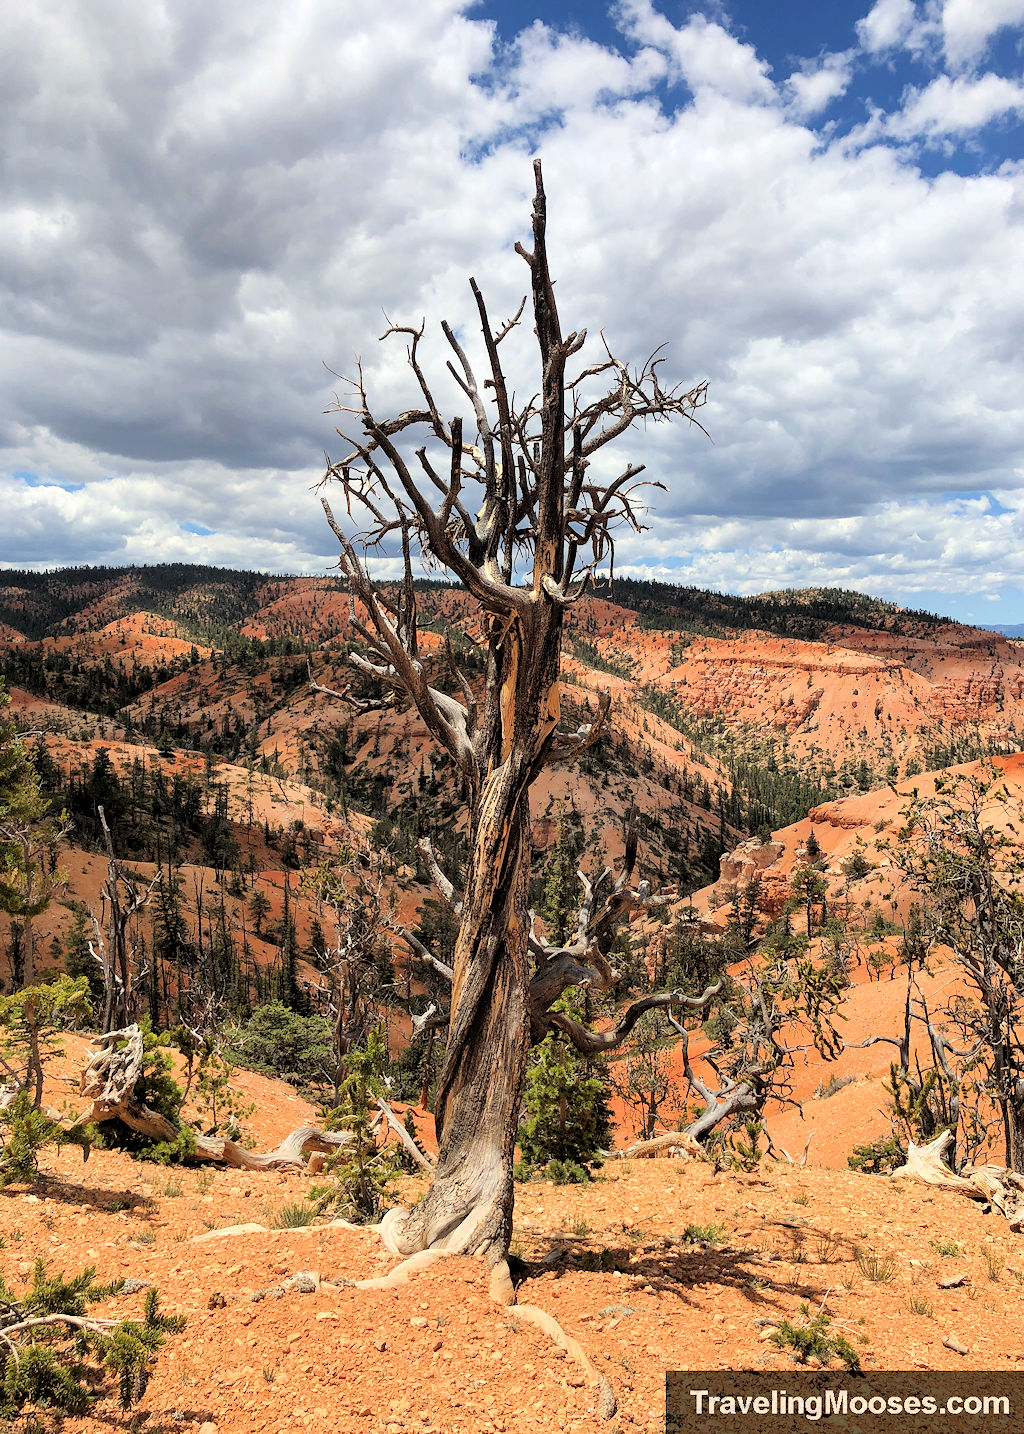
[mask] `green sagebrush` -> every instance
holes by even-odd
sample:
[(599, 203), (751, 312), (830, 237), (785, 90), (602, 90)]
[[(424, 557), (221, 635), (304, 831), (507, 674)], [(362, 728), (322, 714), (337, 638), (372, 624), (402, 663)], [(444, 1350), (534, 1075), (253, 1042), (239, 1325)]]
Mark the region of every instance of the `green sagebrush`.
[(184, 1327), (184, 1318), (160, 1314), (157, 1290), (147, 1290), (142, 1320), (110, 1320), (88, 1315), (88, 1305), (117, 1293), (123, 1284), (97, 1285), (94, 1266), (67, 1280), (63, 1274), (48, 1277), (43, 1260), (36, 1260), (31, 1287), (18, 1296), (0, 1275), (0, 1417), (13, 1418), (29, 1405), (70, 1414), (84, 1413), (97, 1397), (89, 1384), (116, 1382), (121, 1409), (129, 1409), (140, 1399), (155, 1355), (168, 1334)]

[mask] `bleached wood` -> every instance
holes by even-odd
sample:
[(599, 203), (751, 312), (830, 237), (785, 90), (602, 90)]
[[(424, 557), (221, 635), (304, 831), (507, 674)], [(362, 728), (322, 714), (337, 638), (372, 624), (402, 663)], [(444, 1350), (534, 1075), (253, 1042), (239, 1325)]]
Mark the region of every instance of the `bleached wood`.
[[(154, 1142), (174, 1142), (181, 1132), (169, 1119), (137, 1099), (135, 1087), (143, 1061), (143, 1035), (137, 1024), (98, 1036), (81, 1079), (81, 1093), (92, 1100), (92, 1107), (81, 1123), (103, 1123), (116, 1118)], [(349, 1132), (327, 1132), (316, 1126), (306, 1124), (289, 1134), (274, 1151), (259, 1153), (250, 1151), (231, 1139), (195, 1134), (195, 1159), (247, 1170), (302, 1170), (305, 1156), (312, 1151), (332, 1153), (353, 1139)]]

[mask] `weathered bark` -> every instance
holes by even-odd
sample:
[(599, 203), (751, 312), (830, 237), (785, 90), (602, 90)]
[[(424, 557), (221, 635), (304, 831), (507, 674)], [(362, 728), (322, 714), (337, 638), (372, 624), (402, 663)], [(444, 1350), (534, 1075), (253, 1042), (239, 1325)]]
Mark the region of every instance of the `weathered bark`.
[[(467, 433), (462, 416), (445, 421), (418, 362), (424, 330), (392, 325), (385, 336), (402, 334), (422, 403), (382, 422), (369, 407), (361, 369), (352, 382), (352, 406), (336, 405), (359, 419), (360, 434), (343, 433), (350, 450), (324, 477), (343, 488), (346, 511), (369, 514), (365, 530), (349, 534), (323, 503), (341, 550), (338, 564), (352, 597), (351, 626), (366, 648), (349, 659), (359, 672), (392, 689), (383, 697), (334, 692), (362, 712), (412, 701), (431, 736), (451, 756), (468, 792), (470, 855), (465, 892), (460, 898), (428, 854), (442, 897), (461, 922), (451, 972), (450, 1024), (437, 1101), (439, 1156), (432, 1188), (412, 1212), (388, 1212), (381, 1233), (398, 1253), (441, 1247), (503, 1259), (511, 1231), (513, 1150), (530, 1039), (544, 1035), (553, 992), (583, 979), (596, 985), (601, 953), (590, 953), (595, 927), (571, 963), (544, 952), (545, 996), (531, 1000), (531, 943), (527, 899), (530, 788), (548, 762), (573, 758), (596, 739), (609, 709), (603, 700), (596, 720), (562, 733), (559, 679), (564, 615), (602, 564), (612, 565), (616, 528), (640, 529), (633, 481), (642, 469), (629, 465), (616, 479), (588, 473), (593, 455), (640, 420), (692, 415), (704, 400), (704, 384), (685, 393), (661, 388), (657, 355), (633, 371), (605, 349), (572, 379), (566, 365), (586, 344), (585, 329), (562, 335), (546, 248), (546, 197), (536, 161), (532, 251), (515, 246), (529, 268), (540, 378), (520, 390), (535, 395), (516, 407), (499, 358), (499, 345), (519, 322), (523, 307), (495, 333), (476, 280), (469, 280), (481, 322), (488, 376), (482, 383), (451, 326), (441, 323), (452, 357), (447, 367), (473, 412)], [(419, 646), (413, 554), (427, 555), (465, 587), (483, 623), (486, 666), (483, 684), (474, 684), (457, 666), (450, 641), (444, 655), (456, 696), (431, 680)], [(387, 543), (400, 544), (404, 578), (384, 593), (367, 570), (366, 552)], [(415, 954), (446, 976), (448, 968), (409, 940)], [(611, 387), (594, 398), (600, 375)], [(422, 447), (408, 437), (420, 429)]]
[(506, 777), (497, 779), (485, 797), (486, 814), (477, 826), (477, 845), (487, 844), (489, 858), (472, 863), (477, 878), (464, 895), (462, 921), (455, 952), (451, 1023), (436, 1105), (439, 1152), (432, 1188), (407, 1217), (390, 1225), (392, 1247), (403, 1255), (434, 1246), (502, 1259), (511, 1238), (514, 1146), (529, 1048), (529, 967), (526, 919), (527, 854), (523, 794), (511, 811)]
[(906, 1164), (891, 1173), (890, 1179), (915, 1179), (932, 1186), (953, 1191), (983, 1202), (1003, 1215), (1015, 1232), (1024, 1229), (1024, 1176), (1006, 1167), (990, 1164), (965, 1166), (959, 1176), (946, 1164), (945, 1155), (954, 1138), (952, 1130), (945, 1130), (925, 1147), (909, 1142)]
[(104, 1033), (127, 1027), (136, 1003), (136, 990), (147, 973), (136, 968), (134, 960), (135, 946), (131, 933), (133, 918), (148, 902), (161, 877), (159, 868), (147, 886), (142, 887), (126, 876), (115, 856), (111, 834), (101, 804), (98, 811), (108, 855), (107, 879), (101, 889), (101, 911), (107, 922), (106, 936), (94, 911), (91, 915), (95, 941), (89, 940), (89, 950), (101, 969), (104, 993), (101, 1020)]
[(654, 1157), (664, 1153), (673, 1154), (679, 1151), (691, 1156), (703, 1154), (702, 1147), (692, 1135), (685, 1131), (667, 1133), (647, 1139), (637, 1141), (627, 1147), (620, 1150), (605, 1152), (605, 1159), (634, 1159)]
[[(143, 1037), (139, 1027), (134, 1025), (99, 1036), (80, 1081), (81, 1093), (92, 1100), (92, 1107), (79, 1124), (102, 1123), (117, 1119), (155, 1143), (176, 1141), (181, 1132), (173, 1122), (141, 1101), (135, 1092), (143, 1057)], [(195, 1134), (195, 1159), (251, 1170), (302, 1170), (304, 1156), (313, 1151), (332, 1153), (353, 1139), (348, 1132), (326, 1132), (315, 1126), (304, 1126), (291, 1133), (274, 1151), (259, 1153), (250, 1151), (230, 1139)]]

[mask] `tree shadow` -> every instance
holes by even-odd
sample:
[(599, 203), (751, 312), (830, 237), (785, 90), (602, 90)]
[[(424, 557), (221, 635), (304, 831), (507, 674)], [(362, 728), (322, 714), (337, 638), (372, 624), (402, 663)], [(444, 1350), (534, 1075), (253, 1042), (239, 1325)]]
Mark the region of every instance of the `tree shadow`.
[(143, 1210), (149, 1211), (157, 1209), (157, 1202), (150, 1196), (146, 1196), (133, 1191), (86, 1186), (62, 1177), (58, 1178), (43, 1174), (39, 1176), (32, 1186), (22, 1188), (7, 1187), (13, 1193), (33, 1193), (48, 1201), (91, 1209), (104, 1213)]
[[(553, 1274), (556, 1279), (570, 1275), (605, 1274), (617, 1271), (622, 1275), (622, 1303), (628, 1305), (630, 1293), (647, 1286), (659, 1293), (668, 1293), (690, 1307), (706, 1306), (709, 1294), (716, 1289), (731, 1289), (756, 1309), (772, 1310), (791, 1303), (794, 1297), (819, 1303), (837, 1286), (838, 1270), (830, 1280), (830, 1263), (806, 1263), (805, 1239), (798, 1236), (776, 1261), (764, 1261), (764, 1250), (689, 1243), (663, 1238), (640, 1243), (628, 1240), (607, 1244), (598, 1237), (566, 1236), (534, 1240), (535, 1251), (517, 1258), (512, 1280), (517, 1286), (538, 1280), (543, 1274)], [(854, 1244), (835, 1239), (833, 1255), (853, 1259)]]

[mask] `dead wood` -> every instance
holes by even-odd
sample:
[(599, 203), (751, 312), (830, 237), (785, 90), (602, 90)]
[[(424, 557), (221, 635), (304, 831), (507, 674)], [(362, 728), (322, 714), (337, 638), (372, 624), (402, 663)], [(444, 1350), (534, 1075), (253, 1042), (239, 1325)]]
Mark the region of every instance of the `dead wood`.
[(434, 1162), (427, 1153), (420, 1149), (409, 1133), (398, 1119), (389, 1105), (382, 1099), (377, 1099), (377, 1105), (379, 1110), (386, 1120), (388, 1125), (397, 1135), (402, 1144), (420, 1168), (430, 1174), (434, 1172)]
[(890, 1175), (891, 1179), (917, 1179), (928, 1185), (961, 1193), (969, 1198), (981, 1201), (1004, 1216), (1016, 1233), (1024, 1229), (1024, 1177), (1004, 1166), (990, 1164), (965, 1166), (960, 1174), (956, 1174), (945, 1161), (945, 1154), (953, 1140), (953, 1131), (946, 1130), (924, 1147), (910, 1142), (906, 1163)]
[[(93, 1102), (80, 1124), (102, 1123), (117, 1119), (154, 1142), (174, 1142), (182, 1131), (166, 1117), (145, 1104), (135, 1092), (143, 1060), (143, 1035), (137, 1024), (98, 1036), (81, 1079), (80, 1092)], [(327, 1132), (314, 1125), (305, 1125), (290, 1133), (273, 1152), (252, 1153), (233, 1139), (195, 1134), (194, 1159), (249, 1170), (302, 1170), (305, 1156), (312, 1151), (332, 1153), (352, 1139), (350, 1132)]]
[(603, 1158), (610, 1159), (635, 1159), (652, 1157), (665, 1153), (673, 1154), (702, 1155), (703, 1150), (699, 1143), (686, 1131), (666, 1133), (646, 1140), (638, 1141), (624, 1149), (606, 1152)]
[[(448, 374), (460, 391), (464, 414), (446, 419), (419, 359), (425, 328), (390, 323), (385, 337), (402, 339), (413, 381), (413, 405), (386, 420), (372, 410), (360, 365), (334, 406), (347, 417), (341, 459), (329, 462), (324, 481), (341, 487), (344, 521), (324, 501), (325, 516), (339, 543), (339, 570), (351, 600), (351, 628), (363, 646), (348, 662), (375, 686), (363, 695), (314, 681), (312, 690), (340, 697), (361, 712), (412, 704), (433, 740), (450, 755), (467, 798), (469, 855), (463, 881), (450, 881), (428, 846), (420, 851), (459, 929), (450, 965), (407, 936), (412, 955), (447, 982), (447, 1039), (434, 1102), (439, 1151), (430, 1190), (412, 1212), (395, 1212), (387, 1233), (397, 1254), (433, 1247), (503, 1259), (511, 1236), (515, 1136), (530, 1046), (557, 1028), (580, 1049), (607, 1050), (620, 1042), (648, 1006), (685, 1004), (675, 993), (634, 1005), (610, 1030), (591, 1034), (551, 1008), (570, 985), (608, 990), (618, 979), (608, 959), (612, 926), (651, 896), (642, 881), (634, 891), (630, 878), (636, 842), (619, 883), (587, 883), (575, 940), (549, 947), (531, 926), (527, 900), (530, 858), (530, 790), (547, 766), (576, 757), (600, 735), (610, 710), (606, 697), (582, 721), (563, 724), (560, 678), (564, 617), (598, 572), (612, 574), (616, 533), (641, 530), (646, 509), (635, 463), (615, 473), (598, 453), (635, 425), (678, 417), (696, 424), (706, 387), (665, 388), (660, 351), (636, 369), (615, 358), (605, 343), (575, 364), (586, 343), (585, 329), (563, 334), (548, 260), (546, 199), (540, 165), (536, 161), (531, 248), (515, 245), (529, 272), (530, 297), (511, 319), (494, 327), (475, 279), (470, 284), (480, 321), (483, 354), (478, 359), (451, 325), (442, 322)], [(463, 586), (476, 613), (482, 680), (469, 680), (447, 635), (442, 663), (423, 647), (416, 580), (423, 559)], [(539, 379), (515, 385), (506, 377), (500, 348), (528, 304), (532, 310)], [(375, 581), (374, 561), (395, 554), (401, 575), (386, 587)]]

